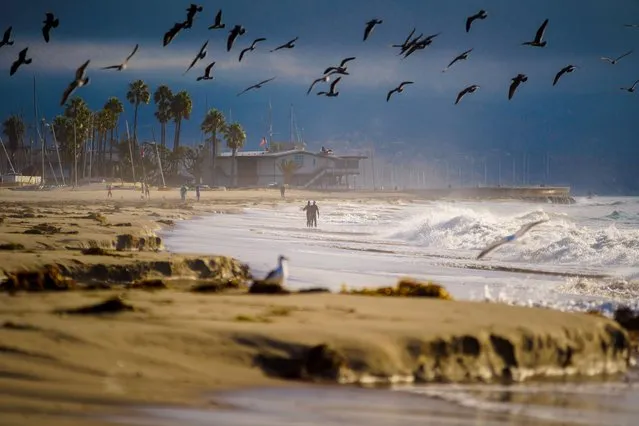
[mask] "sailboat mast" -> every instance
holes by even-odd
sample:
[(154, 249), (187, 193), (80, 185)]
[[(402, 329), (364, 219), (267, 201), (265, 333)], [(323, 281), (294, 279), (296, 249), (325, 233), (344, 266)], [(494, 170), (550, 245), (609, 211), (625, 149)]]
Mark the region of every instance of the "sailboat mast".
[(269, 149), (270, 149), (272, 141), (273, 132), (272, 121), (272, 105), (270, 99), (269, 100), (268, 120), (269, 124), (268, 133), (269, 139), (268, 143)]
[(44, 138), (40, 134), (38, 127), (38, 114), (37, 110), (36, 89), (36, 78), (34, 74), (33, 79), (33, 97), (34, 119), (34, 132), (36, 140), (40, 139), (41, 143), (41, 185), (44, 185), (45, 181), (45, 147)]
[(290, 107), (290, 143), (293, 144), (294, 142), (294, 136), (293, 117), (293, 104), (291, 104)]

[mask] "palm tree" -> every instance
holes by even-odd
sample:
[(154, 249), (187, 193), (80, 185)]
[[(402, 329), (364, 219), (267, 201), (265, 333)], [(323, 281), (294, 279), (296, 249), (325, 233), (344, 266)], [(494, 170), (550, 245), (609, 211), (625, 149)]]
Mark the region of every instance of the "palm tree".
[(134, 140), (134, 153), (138, 151), (137, 127), (138, 119), (138, 108), (140, 104), (149, 104), (151, 95), (150, 94), (149, 88), (143, 80), (137, 80), (129, 84), (129, 89), (126, 95), (127, 99), (134, 107), (133, 142)]
[(240, 124), (236, 122), (228, 126), (225, 131), (225, 138), (227, 142), (227, 146), (232, 152), (232, 168), (233, 186), (237, 186), (236, 165), (236, 159), (237, 151), (241, 149), (244, 145), (246, 140), (246, 134)]
[(109, 154), (109, 161), (112, 162), (115, 139), (114, 135), (115, 131), (118, 126), (119, 118), (121, 114), (124, 110), (122, 102), (116, 97), (110, 97), (105, 104), (103, 108), (109, 112), (109, 129), (110, 133)]
[(160, 85), (154, 93), (153, 98), (157, 108), (155, 115), (161, 125), (161, 146), (166, 146), (166, 124), (171, 118), (171, 103), (173, 98), (173, 94), (170, 88), (166, 85)]
[(25, 127), (23, 119), (20, 116), (12, 115), (3, 122), (3, 134), (7, 137), (8, 141), (7, 148), (10, 154), (11, 160), (15, 159), (15, 154), (21, 146), (25, 132)]
[(211, 177), (211, 182), (213, 186), (215, 186), (216, 174), (216, 159), (219, 154), (219, 141), (217, 137), (218, 132), (224, 133), (226, 129), (226, 123), (224, 115), (218, 109), (210, 109), (207, 113), (201, 125), (201, 130), (206, 134), (210, 134), (209, 138), (207, 138), (207, 142), (210, 142), (210, 155), (211, 159), (210, 163)]
[(192, 109), (192, 101), (188, 91), (181, 91), (174, 96), (171, 102), (171, 109), (172, 117), (175, 123), (175, 133), (173, 150), (174, 154), (178, 150), (180, 141), (181, 123), (183, 119), (189, 120)]
[(297, 163), (292, 160), (282, 160), (278, 165), (279, 170), (283, 173), (284, 183), (289, 184), (293, 177), (295, 173), (300, 167)]
[(83, 152), (83, 143), (89, 135), (91, 127), (92, 113), (84, 100), (79, 97), (74, 97), (67, 103), (64, 114), (70, 120), (70, 129), (72, 132), (70, 136), (66, 138), (67, 145), (65, 148), (73, 161), (74, 178), (77, 182), (77, 162), (78, 158)]

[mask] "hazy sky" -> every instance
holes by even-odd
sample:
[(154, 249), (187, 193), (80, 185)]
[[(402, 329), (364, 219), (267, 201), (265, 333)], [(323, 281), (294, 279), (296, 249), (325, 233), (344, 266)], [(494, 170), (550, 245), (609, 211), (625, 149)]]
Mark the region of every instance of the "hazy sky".
[[(639, 22), (639, 2), (635, 0), (541, 0), (534, 2), (506, 0), (383, 1), (379, 0), (242, 0), (205, 2), (193, 28), (180, 34), (169, 47), (162, 47), (162, 36), (175, 22), (184, 20), (189, 2), (173, 0), (48, 1), (40, 0), (4, 0), (0, 31), (12, 24), (16, 45), (0, 48), (0, 94), (0, 117), (22, 112), (28, 121), (33, 117), (32, 88), (34, 74), (37, 80), (38, 107), (48, 119), (62, 111), (58, 102), (76, 67), (90, 58), (90, 85), (77, 91), (96, 110), (113, 94), (124, 100), (128, 82), (142, 78), (154, 89), (165, 82), (176, 92), (185, 89), (192, 94), (194, 105), (192, 119), (182, 125), (185, 144), (200, 142), (199, 126), (207, 103), (243, 124), (248, 133), (247, 149), (255, 149), (267, 129), (268, 102), (272, 102), (275, 139), (289, 140), (289, 109), (293, 103), (297, 122), (307, 141), (335, 147), (376, 143), (405, 153), (416, 150), (429, 155), (440, 155), (450, 151), (499, 149), (518, 151), (582, 152), (586, 149), (625, 155), (638, 152), (639, 93), (630, 94), (619, 89), (639, 79), (639, 50), (613, 66), (600, 60), (600, 56), (617, 56), (639, 45), (639, 28), (627, 28), (622, 25)], [(306, 95), (307, 86), (327, 67), (348, 56), (358, 57), (348, 66), (351, 73), (339, 83), (339, 98)], [(413, 27), (427, 35), (442, 32), (431, 46), (402, 61), (392, 44), (401, 43)], [(151, 128), (160, 136), (152, 104), (140, 108), (140, 138), (151, 138)], [(39, 30), (46, 11), (52, 11), (62, 20), (59, 28), (53, 30), (51, 43), (45, 44)], [(546, 17), (550, 20), (546, 34), (548, 45), (543, 49), (520, 46), (531, 38)], [(9, 78), (8, 67), (26, 45), (34, 62)], [(229, 54), (225, 50), (226, 37), (233, 24), (243, 24), (247, 30)], [(124, 72), (103, 71), (98, 68), (122, 62), (137, 42), (141, 48)], [(529, 78), (509, 103), (506, 96), (511, 77), (524, 72)], [(182, 74), (205, 40), (210, 40), (207, 58), (186, 75)], [(475, 22), (469, 34), (464, 31), (465, 18), (483, 8), (488, 12), (488, 19)], [(366, 43), (362, 41), (364, 23), (375, 16), (383, 20)], [(238, 53), (258, 36), (269, 39), (238, 63)], [(569, 63), (582, 67), (552, 87), (554, 74)], [(416, 83), (386, 103), (386, 92), (405, 79)], [(259, 81), (274, 76), (278, 79), (256, 91), (237, 97), (236, 93)], [(212, 59), (216, 61), (214, 81), (194, 81)], [(474, 47), (469, 59), (456, 64), (445, 74), (441, 71), (453, 57)], [(223, 9), (225, 30), (207, 31), (219, 7)], [(480, 89), (453, 106), (457, 92), (471, 84), (480, 84)], [(270, 49), (295, 37), (299, 36), (296, 49), (268, 53)], [(126, 105), (125, 117), (132, 123), (133, 109)]]

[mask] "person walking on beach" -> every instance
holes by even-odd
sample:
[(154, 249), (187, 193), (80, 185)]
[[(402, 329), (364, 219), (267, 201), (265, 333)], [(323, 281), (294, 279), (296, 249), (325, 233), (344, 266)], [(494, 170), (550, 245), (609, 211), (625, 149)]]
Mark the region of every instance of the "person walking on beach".
[(310, 205), (311, 215), (311, 226), (313, 227), (317, 227), (317, 219), (319, 216), (319, 207), (317, 206), (315, 201), (314, 200), (311, 206)]
[(112, 185), (110, 182), (107, 186), (107, 196), (108, 198), (112, 198)]
[(312, 208), (311, 201), (309, 200), (302, 210), (305, 211), (306, 211), (307, 223), (307, 227), (311, 227), (312, 220), (311, 217)]
[(150, 198), (150, 188), (148, 184), (148, 183), (145, 182), (144, 184), (144, 188), (145, 198), (146, 196), (149, 200)]
[(281, 198), (284, 199), (285, 197), (285, 185), (283, 182), (280, 186), (280, 190)]
[(180, 193), (182, 202), (184, 202), (186, 201), (186, 197), (187, 189), (185, 185), (182, 185), (180, 189)]
[(198, 185), (197, 184), (195, 189), (196, 193), (196, 197), (198, 202), (200, 201), (200, 186)]

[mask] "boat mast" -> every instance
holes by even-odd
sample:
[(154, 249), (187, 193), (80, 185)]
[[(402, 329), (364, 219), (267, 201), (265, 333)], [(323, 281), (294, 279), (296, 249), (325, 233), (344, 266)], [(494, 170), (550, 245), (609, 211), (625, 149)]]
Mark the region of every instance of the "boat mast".
[(268, 128), (268, 138), (269, 136), (268, 145), (269, 149), (271, 148), (273, 132), (272, 121), (272, 106), (270, 98), (269, 100), (268, 119), (268, 123), (269, 127)]
[(34, 74), (33, 79), (33, 97), (34, 119), (34, 128), (36, 140), (39, 138), (41, 142), (41, 185), (44, 185), (45, 181), (45, 146), (44, 139), (40, 133), (38, 126), (37, 99), (36, 101), (36, 78)]

